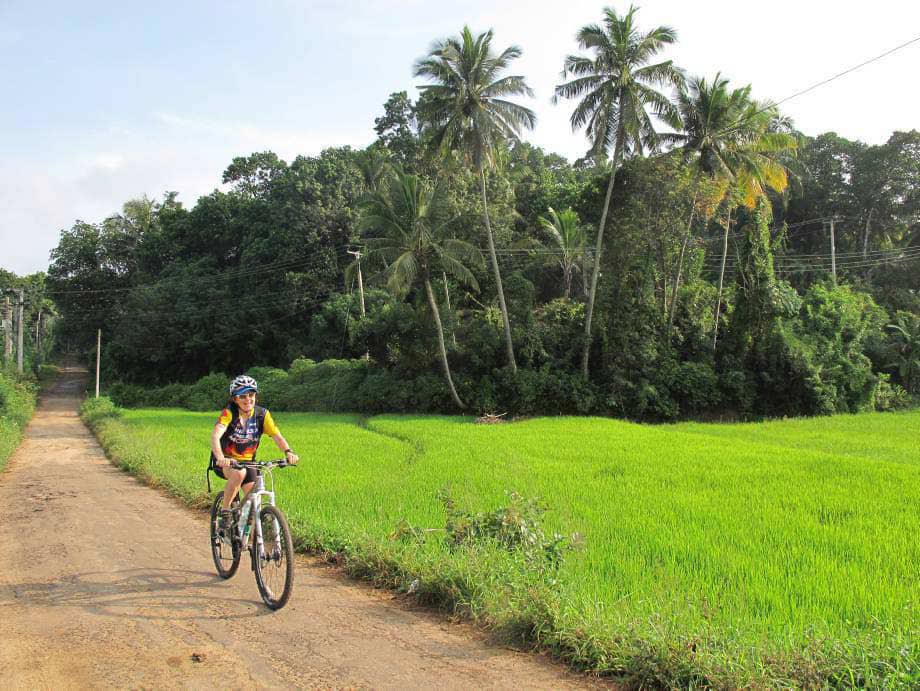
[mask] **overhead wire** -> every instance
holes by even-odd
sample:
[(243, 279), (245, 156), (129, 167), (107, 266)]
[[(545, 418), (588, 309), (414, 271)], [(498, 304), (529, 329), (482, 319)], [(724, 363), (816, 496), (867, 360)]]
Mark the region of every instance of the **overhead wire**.
[(920, 35), (888, 50), (816, 83), (775, 102), (769, 102), (763, 107), (754, 113), (746, 114), (733, 124), (728, 126), (720, 132), (723, 134), (729, 133), (742, 127), (747, 119), (753, 118), (768, 111), (840, 78), (909, 46), (920, 41)]

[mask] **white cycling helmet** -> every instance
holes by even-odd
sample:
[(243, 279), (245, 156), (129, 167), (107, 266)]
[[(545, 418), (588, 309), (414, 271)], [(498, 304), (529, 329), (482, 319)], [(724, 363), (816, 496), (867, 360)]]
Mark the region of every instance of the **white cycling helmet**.
[(258, 385), (255, 379), (246, 375), (240, 375), (233, 379), (230, 385), (229, 389), (231, 397), (241, 395), (250, 392), (258, 392)]

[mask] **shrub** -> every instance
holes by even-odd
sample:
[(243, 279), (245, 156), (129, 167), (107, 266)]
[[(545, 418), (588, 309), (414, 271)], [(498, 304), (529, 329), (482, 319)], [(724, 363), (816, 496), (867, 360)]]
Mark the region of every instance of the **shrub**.
[(187, 389), (182, 396), (185, 407), (193, 410), (204, 411), (210, 411), (220, 409), (228, 399), (229, 395), (228, 386), (231, 379), (226, 375), (213, 373), (201, 378)]
[(909, 409), (913, 404), (913, 400), (909, 393), (900, 385), (890, 383), (890, 375), (884, 373), (879, 375), (880, 380), (876, 390), (873, 403), (876, 410), (881, 411), (891, 411)]
[(719, 378), (711, 365), (704, 362), (682, 362), (678, 367), (671, 389), (680, 406), (682, 413), (691, 415), (713, 409), (720, 405), (722, 398), (719, 388)]
[(98, 398), (87, 398), (81, 406), (80, 411), (80, 417), (91, 428), (101, 420), (121, 417), (121, 411), (113, 402), (109, 397), (102, 396)]

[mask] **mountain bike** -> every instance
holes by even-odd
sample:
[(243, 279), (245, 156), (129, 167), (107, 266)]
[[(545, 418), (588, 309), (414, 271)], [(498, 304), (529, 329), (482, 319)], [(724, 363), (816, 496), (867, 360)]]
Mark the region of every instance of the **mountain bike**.
[[(257, 475), (254, 486), (241, 504), (238, 496), (232, 501), (231, 524), (223, 531), (219, 525), (224, 492), (217, 493), (211, 507), (210, 536), (212, 555), (218, 574), (227, 580), (237, 572), (243, 551), (249, 551), (258, 589), (264, 602), (270, 609), (277, 610), (287, 603), (293, 587), (293, 546), (290, 530), (285, 516), (275, 504), (273, 469), (290, 467), (284, 459), (263, 462), (231, 462), (230, 467), (236, 469), (255, 468)], [(265, 474), (271, 478), (271, 491), (265, 489)]]

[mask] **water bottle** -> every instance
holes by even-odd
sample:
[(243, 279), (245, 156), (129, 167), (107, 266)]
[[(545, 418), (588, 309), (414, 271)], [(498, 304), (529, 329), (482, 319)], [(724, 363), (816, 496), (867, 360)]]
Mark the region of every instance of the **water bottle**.
[(243, 526), (243, 532), (244, 540), (248, 537), (250, 530), (250, 524), (248, 523), (248, 519), (251, 507), (251, 505), (247, 502), (242, 509), (240, 520)]

